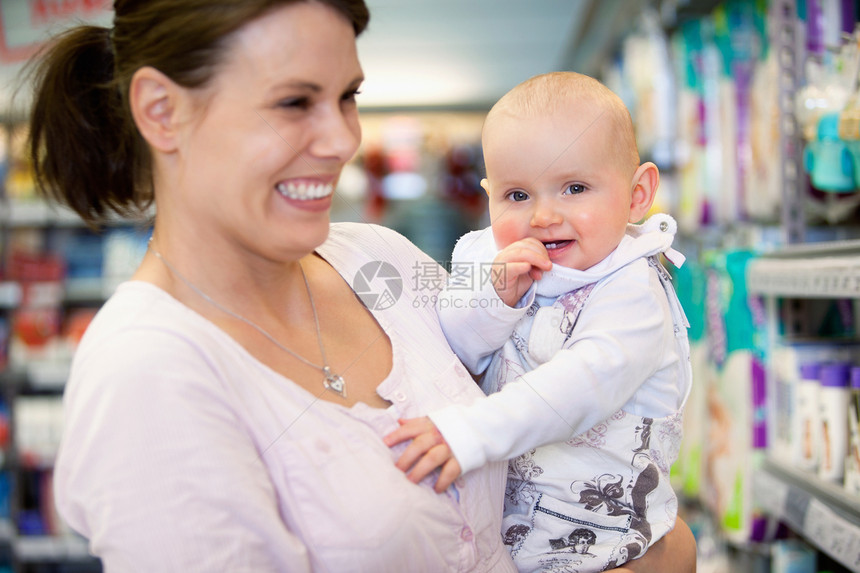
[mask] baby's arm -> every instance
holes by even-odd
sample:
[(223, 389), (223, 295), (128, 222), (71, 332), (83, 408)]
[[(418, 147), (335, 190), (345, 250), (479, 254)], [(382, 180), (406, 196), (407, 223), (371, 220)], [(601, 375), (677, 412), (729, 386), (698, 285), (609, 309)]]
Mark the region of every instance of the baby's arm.
[[(650, 288), (641, 288), (644, 278), (633, 272), (614, 275), (612, 280), (595, 289), (588, 307), (582, 311), (568, 345), (550, 360), (508, 384), (500, 391), (470, 405), (452, 405), (429, 414), (465, 473), (490, 461), (509, 459), (538, 446), (566, 440), (587, 430), (623, 406), (663, 362), (666, 327), (663, 305), (658, 304), (659, 293)], [(667, 404), (672, 408), (677, 400), (668, 400)]]
[[(427, 417), (400, 421), (400, 427), (385, 438), (385, 443), (390, 447), (407, 440), (412, 440), (395, 465), (400, 469), (407, 472), (410, 480), (417, 483), (437, 468), (442, 468), (434, 489), (441, 494), (461, 473), (461, 468), (450, 448), (433, 422)], [(500, 269), (491, 275), (493, 289), (507, 307), (513, 308), (540, 277), (552, 267), (545, 247), (538, 239), (528, 238), (513, 243), (498, 253), (493, 261), (493, 269)], [(482, 372), (487, 363), (483, 358), (500, 347), (510, 334), (510, 330), (485, 324), (481, 328), (475, 318), (464, 318), (468, 316), (482, 315), (477, 321), (491, 319), (491, 314), (482, 310), (479, 305), (456, 305), (452, 303), (457, 293), (452, 297), (443, 293), (439, 302), (448, 301), (451, 312), (457, 312), (461, 316), (453, 316), (440, 308), (440, 317), (444, 332), (461, 332), (472, 330), (477, 340), (473, 339), (467, 344), (458, 344), (454, 335), (449, 336), (449, 341), (465, 363), (475, 372)], [(473, 348), (484, 346), (484, 352), (477, 357), (470, 356), (466, 346)], [(511, 329), (520, 315), (512, 315), (514, 320), (509, 320), (510, 313), (505, 313)], [(454, 306), (464, 306), (460, 310)]]
[[(530, 301), (524, 294), (543, 271), (551, 268), (544, 246), (537, 241), (523, 245), (518, 242), (497, 253), (490, 229), (469, 233), (459, 240), (453, 252), (451, 278), (438, 297), (437, 310), (441, 326), (448, 342), (465, 366), (474, 374), (483, 372), (489, 364), (493, 353), (504, 345), (517, 322), (524, 316)], [(489, 276), (483, 275), (488, 267), (491, 271)], [(503, 293), (507, 300), (500, 297)]]

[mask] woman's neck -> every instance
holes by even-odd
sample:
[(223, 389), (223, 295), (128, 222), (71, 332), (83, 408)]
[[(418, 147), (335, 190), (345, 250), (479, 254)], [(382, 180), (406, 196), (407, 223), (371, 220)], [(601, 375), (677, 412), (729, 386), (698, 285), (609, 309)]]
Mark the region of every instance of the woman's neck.
[(218, 248), (214, 242), (164, 240), (156, 228), (145, 257), (134, 278), (155, 284), (186, 305), (206, 315), (213, 314), (213, 309), (223, 312), (225, 308), (250, 320), (266, 322), (275, 317), (281, 320), (290, 315), (300, 316), (307, 313), (308, 299), (303, 276), (302, 262), (317, 258), (312, 253), (300, 258), (273, 260), (253, 253), (236, 245), (222, 244)]

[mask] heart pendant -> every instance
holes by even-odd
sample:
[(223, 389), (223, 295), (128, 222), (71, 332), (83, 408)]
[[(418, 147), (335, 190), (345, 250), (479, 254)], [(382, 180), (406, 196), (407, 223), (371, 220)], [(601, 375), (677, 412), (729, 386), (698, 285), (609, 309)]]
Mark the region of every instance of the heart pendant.
[(332, 373), (328, 367), (324, 367), (324, 374), (325, 376), (323, 382), (325, 388), (336, 393), (346, 399), (346, 391), (345, 382), (342, 376)]

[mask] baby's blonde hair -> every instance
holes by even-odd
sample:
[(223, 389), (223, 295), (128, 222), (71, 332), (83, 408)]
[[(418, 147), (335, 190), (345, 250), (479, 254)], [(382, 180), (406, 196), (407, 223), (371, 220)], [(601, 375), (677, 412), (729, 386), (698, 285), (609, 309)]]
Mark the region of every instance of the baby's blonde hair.
[(631, 174), (637, 169), (640, 163), (633, 123), (629, 112), (620, 97), (596, 79), (576, 72), (560, 71), (537, 75), (517, 85), (496, 102), (489, 112), (484, 123), (485, 134), (488, 126), (504, 115), (525, 118), (551, 115), (564, 106), (575, 105), (580, 106), (592, 104), (599, 113), (593, 113), (597, 121), (587, 129), (612, 129), (611, 139), (618, 163), (623, 169), (629, 169)]

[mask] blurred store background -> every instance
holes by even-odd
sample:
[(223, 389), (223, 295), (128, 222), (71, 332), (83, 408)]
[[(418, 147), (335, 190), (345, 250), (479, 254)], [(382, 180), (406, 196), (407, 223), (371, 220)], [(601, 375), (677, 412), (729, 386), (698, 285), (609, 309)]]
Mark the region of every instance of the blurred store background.
[[(361, 149), (342, 175), (332, 219), (379, 223), (399, 230), (444, 265), (458, 235), (487, 224), (479, 130), (489, 106), (516, 83), (541, 72), (570, 69), (598, 77), (624, 99), (633, 115), (642, 156), (661, 167), (662, 181), (655, 209), (673, 214), (682, 229), (675, 246), (689, 257), (674, 279), (691, 324), (695, 388), (689, 402), (681, 457), (673, 468), (682, 513), (697, 535), (700, 573), (860, 571), (860, 306), (860, 126), (858, 2), (851, 0), (370, 0), (371, 25), (358, 44), (367, 80), (359, 97), (364, 137)], [(0, 445), (0, 572), (100, 571), (99, 563), (86, 555), (86, 544), (60, 523), (50, 499), (51, 468), (62, 423), (60, 401), (71, 354), (94, 312), (143, 255), (148, 230), (145, 222), (116, 221), (99, 233), (85, 228), (72, 214), (35, 197), (31, 170), (23, 152), (29, 95), (20, 81), (23, 64), (51, 33), (81, 20), (110, 24), (110, 11), (101, 0), (0, 0)]]

